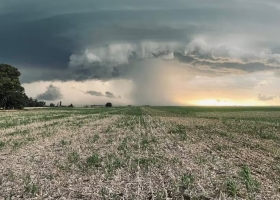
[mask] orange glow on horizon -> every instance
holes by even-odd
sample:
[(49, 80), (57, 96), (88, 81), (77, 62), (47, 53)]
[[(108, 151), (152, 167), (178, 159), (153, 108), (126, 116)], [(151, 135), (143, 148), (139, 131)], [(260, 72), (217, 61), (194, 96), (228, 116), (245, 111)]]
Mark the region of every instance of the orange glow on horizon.
[(197, 105), (202, 106), (233, 106), (238, 105), (237, 103), (233, 102), (220, 100), (214, 99), (207, 99), (205, 100), (199, 100), (197, 103)]
[(182, 105), (186, 105), (201, 106), (263, 106), (266, 105), (262, 102), (257, 101), (253, 99), (240, 100), (222, 99), (199, 99), (191, 100), (179, 99), (180, 100), (176, 101)]

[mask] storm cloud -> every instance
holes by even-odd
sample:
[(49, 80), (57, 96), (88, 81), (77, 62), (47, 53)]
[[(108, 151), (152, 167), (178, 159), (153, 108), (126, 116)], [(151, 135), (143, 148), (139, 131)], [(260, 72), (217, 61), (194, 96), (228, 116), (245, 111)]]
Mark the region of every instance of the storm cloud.
[[(117, 78), (131, 78), (131, 73), (135, 72), (139, 73), (139, 69), (134, 66), (141, 66), (149, 60), (159, 60), (168, 62), (170, 60), (175, 60), (181, 63), (188, 64), (188, 67), (181, 65), (182, 68), (193, 67), (200, 74), (211, 76), (214, 74), (218, 76), (233, 74), (250, 73), (262, 71), (276, 71), (280, 69), (280, 55), (267, 50), (262, 50), (256, 51), (244, 49), (239, 49), (234, 47), (222, 45), (212, 46), (199, 38), (185, 45), (185, 50), (183, 47), (184, 45), (176, 43), (158, 43), (154, 42), (128, 43), (113, 44), (103, 47), (87, 49), (79, 54), (74, 54), (70, 56), (69, 69), (73, 71), (73, 74), (80, 74), (80, 79), (94, 79), (92, 78), (107, 80)], [(153, 65), (147, 70), (152, 70)], [(147, 68), (142, 67), (142, 71)], [(208, 74), (204, 73), (208, 70)]]
[(61, 93), (59, 88), (53, 85), (49, 85), (46, 89), (46, 91), (41, 94), (40, 93), (37, 97), (37, 99), (41, 100), (52, 101), (61, 99), (64, 96)]
[[(158, 44), (175, 43), (179, 44), (176, 48), (164, 45), (146, 47), (142, 47), (143, 51), (140, 56), (145, 56), (168, 50), (171, 51), (176, 50), (181, 53), (185, 53), (185, 47), (188, 46), (187, 50), (191, 53), (197, 53), (198, 58), (202, 59), (210, 56), (235, 57), (235, 55), (244, 61), (251, 61), (259, 57), (246, 52), (246, 46), (267, 49), (272, 56), (267, 57), (267, 62), (279, 66), (279, 55), (274, 57), (272, 51), (279, 48), (278, 36), (279, 26), (275, 26), (279, 21), (280, 14), (271, 3), (278, 4), (274, 1), (261, 2), (257, 1), (247, 1), (240, 4), (234, 0), (223, 2), (212, 0), (205, 2), (181, 1), (147, 1), (147, 5), (134, 2), (121, 1), (115, 2), (94, 1), (78, 3), (72, 0), (57, 2), (42, 1), (39, 5), (35, 0), (29, 0), (24, 3), (18, 0), (14, 1), (7, 1), (1, 0), (0, 15), (0, 24), (1, 30), (0, 45), (4, 48), (0, 48), (1, 61), (13, 64), (21, 69), (37, 70), (39, 75), (32, 77), (22, 77), (23, 82), (29, 82), (41, 80), (80, 80), (96, 78), (105, 79), (122, 76), (125, 70), (123, 65), (129, 64), (128, 59), (134, 56), (133, 52), (140, 53), (135, 49), (141, 49), (141, 44), (148, 40)], [(213, 50), (199, 40), (194, 40), (197, 36), (205, 38), (213, 43), (217, 43), (220, 48)], [(249, 37), (244, 33), (244, 29), (254, 33), (254, 37)], [(235, 44), (238, 48), (223, 46), (223, 43)], [(229, 68), (239, 67), (239, 63), (231, 62)], [(80, 70), (71, 71), (68, 67), (80, 66)], [(55, 76), (51, 71), (60, 69), (61, 73)], [(225, 38), (228, 32), (236, 35), (240, 38), (232, 36)], [(43, 73), (39, 74), (40, 70), (44, 71), (49, 70), (45, 77)], [(234, 26), (227, 26), (229, 20)], [(84, 75), (90, 71), (90, 76)], [(254, 19), (255, 25), (251, 25)]]
[[(7, 63), (19, 68), (22, 74), (21, 83), (31, 83), (43, 81), (64, 82), (74, 81), (83, 82), (94, 80), (105, 82), (117, 80), (124, 80), (131, 81), (131, 99), (138, 103), (155, 103), (170, 104), (174, 102), (170, 97), (175, 95), (171, 92), (173, 86), (171, 77), (178, 77), (174, 80), (182, 80), (176, 85), (184, 85), (199, 77), (229, 77), (237, 75), (243, 76), (261, 73), (272, 73), (274, 77), (279, 77), (280, 65), (280, 43), (279, 39), (280, 27), (279, 20), (280, 16), (279, 9), (280, 5), (279, 1), (273, 0), (262, 1), (256, 0), (249, 0), (245, 2), (237, 0), (222, 1), (218, 0), (200, 1), (182, 0), (129, 1), (123, 0), (107, 2), (102, 0), (84, 1), (67, 0), (49, 2), (45, 0), (41, 1), (29, 0), (23, 2), (19, 0), (10, 1), (0, 0), (0, 57), (1, 63)], [(236, 84), (236, 87), (248, 88), (252, 85), (243, 86)], [(92, 96), (102, 95), (92, 90)], [(117, 96), (108, 94), (108, 98)]]

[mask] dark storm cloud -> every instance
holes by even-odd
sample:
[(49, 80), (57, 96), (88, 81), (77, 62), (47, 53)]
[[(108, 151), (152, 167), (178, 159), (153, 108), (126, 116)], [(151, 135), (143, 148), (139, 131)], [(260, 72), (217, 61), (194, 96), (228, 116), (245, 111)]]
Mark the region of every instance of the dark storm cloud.
[[(169, 40), (171, 35), (176, 38), (182, 38), (186, 32), (182, 29), (158, 25), (154, 26), (150, 19), (158, 21), (160, 17), (164, 17), (164, 13), (160, 12), (157, 14), (150, 11), (124, 10), (117, 4), (107, 5), (99, 1), (95, 1), (87, 3), (68, 1), (53, 3), (46, 2), (26, 1), (29, 3), (24, 4), (20, 1), (14, 1), (10, 3), (2, 1), (0, 3), (3, 7), (0, 17), (0, 27), (1, 32), (0, 41), (0, 49), (1, 61), (13, 64), (20, 68), (25, 68), (21, 65), (32, 67), (33, 70), (48, 69), (58, 69), (67, 70), (67, 65), (72, 52), (78, 51), (93, 45), (97, 46), (116, 41), (131, 41), (146, 38), (160, 40)], [(108, 10), (102, 10), (102, 8), (107, 6), (112, 8)], [(8, 4), (5, 10), (12, 10), (4, 12), (5, 4)], [(141, 28), (138, 24), (142, 24)], [(130, 20), (133, 18), (137, 20)]]
[(21, 69), (20, 70), (21, 74), (22, 74), (20, 78), (21, 83), (31, 83), (35, 81), (51, 81), (49, 80), (56, 81), (64, 81), (73, 80), (78, 77), (70, 71), (68, 70), (58, 69), (38, 68), (25, 67)]
[(36, 97), (37, 99), (42, 100), (51, 101), (60, 99), (64, 96), (61, 93), (59, 88), (51, 84), (52, 85), (49, 85), (44, 93), (40, 94)]
[[(159, 59), (171, 59), (165, 54), (173, 52), (174, 58), (197, 68), (205, 68), (204, 71), (217, 71), (225, 69), (241, 70), (248, 73), (265, 70), (271, 70), (278, 58), (268, 60), (264, 63), (250, 58), (241, 62), (236, 62), (226, 56), (218, 59), (210, 54), (201, 54), (201, 49), (197, 49), (186, 55), (184, 51), (187, 44), (197, 36), (204, 36), (217, 41), (226, 35), (231, 34), (229, 38), (242, 38), (242, 40), (251, 42), (253, 46), (269, 48), (277, 53), (280, 45), (278, 40), (280, 13), (275, 7), (276, 1), (267, 1), (263, 2), (251, 0), (240, 3), (234, 0), (224, 1), (213, 0), (205, 1), (177, 0), (171, 1), (165, 0), (121, 1), (76, 1), (72, 0), (48, 1), (27, 0), (23, 2), (19, 0), (10, 1), (0, 0), (0, 59), (2, 63), (8, 63), (18, 67), (22, 73), (21, 82), (28, 83), (36, 81), (59, 80), (65, 81), (70, 80), (83, 81), (89, 79), (97, 79), (106, 80), (114, 78), (125, 78), (130, 79), (129, 75), (139, 61), (152, 58), (148, 55), (137, 57), (137, 50), (133, 49), (126, 54), (128, 62), (119, 63), (119, 55), (108, 51), (103, 57), (102, 52), (108, 45), (123, 43), (137, 45), (144, 41), (152, 41), (158, 43), (174, 42), (178, 44), (176, 48), (163, 48), (159, 45), (158, 49), (150, 49), (150, 55)], [(101, 62), (96, 59), (93, 63), (91, 57), (87, 62), (80, 61), (73, 64), (73, 55), (80, 55), (84, 59), (82, 53), (86, 49), (99, 49), (96, 55), (101, 57)], [(254, 33), (254, 37), (250, 37), (249, 33)]]
[[(5, 63), (10, 63), (22, 70), (27, 69), (23, 66), (28, 66), (33, 71), (49, 70), (50, 72), (46, 74), (41, 73), (41, 76), (34, 77), (30, 76), (29, 78), (23, 77), (22, 82), (30, 82), (38, 80), (49, 80), (60, 79), (65, 80), (70, 79), (79, 80), (83, 80), (83, 69), (74, 73), (81, 74), (76, 77), (69, 73), (68, 66), (69, 58), (73, 52), (81, 50), (92, 44), (96, 46), (105, 44), (111, 41), (118, 41), (120, 40), (127, 41), (139, 40), (143, 34), (147, 38), (163, 40), (168, 40), (169, 34), (178, 38), (182, 37), (185, 31), (181, 32), (179, 30), (166, 27), (149, 27), (145, 28), (133, 27), (124, 27), (121, 25), (110, 25), (106, 18), (123, 20), (131, 18), (132, 12), (128, 12), (126, 16), (122, 16), (122, 12), (108, 13), (104, 11), (100, 13), (67, 14), (60, 16), (56, 16), (45, 19), (5, 22), (0, 19), (0, 29), (1, 33), (0, 40), (0, 49), (1, 61)], [(103, 73), (105, 77), (118, 76), (118, 69), (109, 74), (101, 66), (95, 65), (91, 70), (92, 74), (89, 78), (104, 78), (98, 76)], [(51, 70), (59, 70), (65, 71), (63, 74), (53, 75)], [(9, 14), (6, 18), (9, 19)]]

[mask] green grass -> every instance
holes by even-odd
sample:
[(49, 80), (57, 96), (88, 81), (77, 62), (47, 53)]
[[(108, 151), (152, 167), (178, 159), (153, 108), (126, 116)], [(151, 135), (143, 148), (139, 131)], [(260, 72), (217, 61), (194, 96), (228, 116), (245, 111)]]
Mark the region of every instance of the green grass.
[(92, 154), (92, 155), (86, 158), (86, 162), (85, 163), (88, 168), (100, 167), (101, 166), (101, 162), (102, 160), (99, 154)]
[(248, 191), (249, 192), (257, 192), (259, 190), (260, 184), (257, 180), (254, 179), (251, 173), (251, 172), (250, 168), (246, 165), (244, 167), (243, 165), (241, 172), (240, 170), (240, 175), (242, 179), (244, 184), (245, 184), (246, 188)]
[(195, 180), (193, 176), (194, 175), (189, 174), (186, 174), (182, 175), (181, 179), (181, 183), (184, 188), (187, 189), (189, 188), (194, 181)]
[(78, 162), (80, 158), (79, 154), (75, 151), (74, 151), (70, 153), (67, 158), (70, 163), (77, 163)]
[(272, 107), (274, 106), (269, 107), (263, 106), (264, 107), (258, 106), (233, 106), (188, 106), (184, 107), (178, 106), (154, 106), (156, 107), (151, 107), (151, 108), (174, 113), (181, 114), (186, 114), (198, 112), (235, 112), (254, 111), (269, 111), (267, 112), (276, 111), (280, 111), (280, 106), (278, 106)]
[(0, 150), (5, 146), (5, 142), (1, 141), (0, 142)]
[(226, 189), (227, 193), (231, 196), (236, 197), (238, 193), (238, 190), (237, 185), (235, 181), (231, 179), (228, 179), (226, 183)]
[(69, 143), (70, 144), (72, 144), (64, 139), (63, 138), (60, 142), (61, 145), (64, 146), (68, 144)]
[(39, 189), (38, 185), (34, 184), (36, 183), (30, 183), (32, 184), (28, 184), (24, 186), (24, 189), (25, 193), (30, 194), (31, 194), (32, 197), (36, 195), (37, 192), (38, 194)]

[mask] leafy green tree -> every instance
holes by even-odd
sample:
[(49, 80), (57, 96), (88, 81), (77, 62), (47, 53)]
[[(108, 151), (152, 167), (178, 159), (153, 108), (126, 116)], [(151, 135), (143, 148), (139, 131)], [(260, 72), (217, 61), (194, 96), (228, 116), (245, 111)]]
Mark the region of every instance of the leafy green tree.
[(18, 69), (10, 65), (6, 64), (0, 64), (0, 107), (3, 107), (4, 109), (9, 108), (22, 109), (25, 105), (28, 98), (25, 93), (24, 89), (21, 85), (19, 78), (21, 74), (18, 70)]

